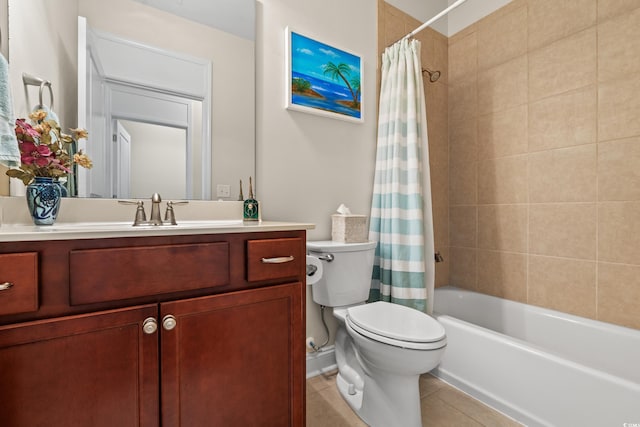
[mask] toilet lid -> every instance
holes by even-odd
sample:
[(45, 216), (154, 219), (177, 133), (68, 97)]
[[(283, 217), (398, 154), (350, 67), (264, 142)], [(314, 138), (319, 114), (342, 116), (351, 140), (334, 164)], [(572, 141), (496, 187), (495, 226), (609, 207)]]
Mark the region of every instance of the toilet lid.
[(443, 340), (445, 336), (445, 331), (442, 325), (433, 318), (418, 310), (392, 303), (379, 301), (373, 303), (350, 307), (347, 311), (347, 320), (360, 329), (375, 335), (399, 341), (417, 343), (431, 343)]

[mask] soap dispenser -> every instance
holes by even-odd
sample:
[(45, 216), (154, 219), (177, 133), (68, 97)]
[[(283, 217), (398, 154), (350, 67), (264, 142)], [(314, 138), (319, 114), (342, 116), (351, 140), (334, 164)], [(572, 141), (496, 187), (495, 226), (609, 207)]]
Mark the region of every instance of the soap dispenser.
[(259, 221), (259, 203), (254, 197), (252, 185), (252, 179), (250, 176), (249, 181), (249, 196), (245, 201), (244, 199), (243, 217), (245, 221)]

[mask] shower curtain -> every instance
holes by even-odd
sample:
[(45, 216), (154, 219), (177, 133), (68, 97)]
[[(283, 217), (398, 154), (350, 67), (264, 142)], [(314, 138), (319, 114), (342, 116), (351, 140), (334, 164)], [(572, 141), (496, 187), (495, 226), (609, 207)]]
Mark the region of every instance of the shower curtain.
[(370, 296), (370, 301), (384, 300), (408, 306), (428, 313), (432, 312), (435, 271), (430, 176), (429, 171), (426, 109), (420, 57), (420, 41), (404, 39), (386, 49), (382, 57), (382, 77), (379, 109), (376, 163), (369, 235), (370, 240), (378, 242), (376, 249)]

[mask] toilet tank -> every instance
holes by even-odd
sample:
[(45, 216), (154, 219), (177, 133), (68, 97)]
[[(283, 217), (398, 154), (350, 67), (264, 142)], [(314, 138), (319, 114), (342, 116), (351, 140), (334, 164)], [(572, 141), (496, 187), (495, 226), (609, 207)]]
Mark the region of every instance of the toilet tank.
[(335, 307), (365, 302), (369, 296), (376, 242), (354, 243), (345, 243), (330, 241), (318, 241), (314, 242), (307, 242), (307, 253), (312, 256), (325, 258), (329, 255), (333, 256), (333, 261), (322, 260), (323, 275), (319, 281), (312, 285), (312, 293), (314, 302), (324, 306)]

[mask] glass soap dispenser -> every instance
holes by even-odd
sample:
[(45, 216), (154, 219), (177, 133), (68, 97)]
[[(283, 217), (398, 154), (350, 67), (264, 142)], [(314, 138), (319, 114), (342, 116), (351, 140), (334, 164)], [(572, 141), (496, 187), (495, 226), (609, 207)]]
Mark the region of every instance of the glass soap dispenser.
[(249, 194), (248, 199), (244, 200), (243, 215), (243, 219), (246, 221), (259, 221), (259, 203), (254, 197), (252, 185), (252, 179), (250, 176), (249, 181)]

